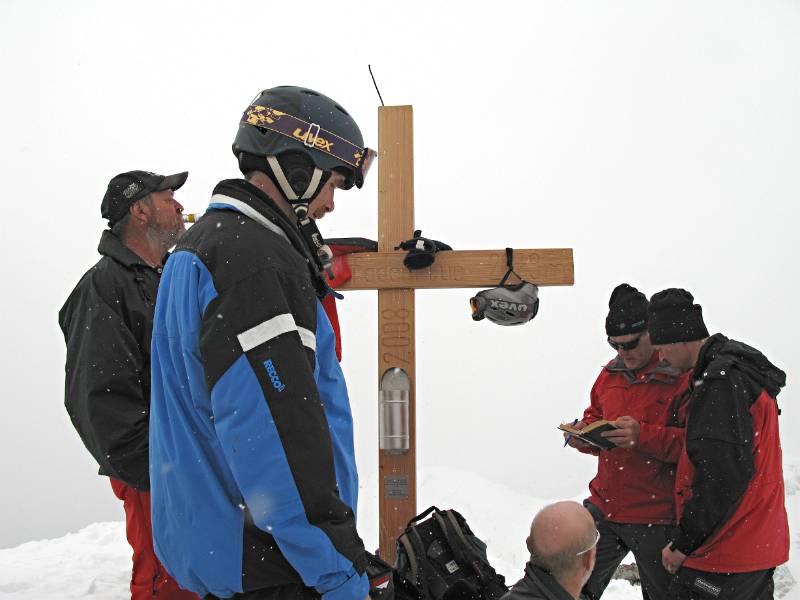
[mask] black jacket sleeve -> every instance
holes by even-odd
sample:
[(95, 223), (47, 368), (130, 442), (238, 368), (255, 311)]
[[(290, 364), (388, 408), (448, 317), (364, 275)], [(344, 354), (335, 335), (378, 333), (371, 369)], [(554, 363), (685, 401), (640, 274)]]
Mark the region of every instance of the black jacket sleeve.
[(687, 555), (699, 547), (731, 513), (745, 492), (754, 473), (754, 462), (752, 452), (752, 421), (748, 406), (741, 394), (734, 393), (731, 380), (726, 379), (708, 379), (692, 400), (687, 424), (686, 449), (689, 458), (695, 469), (690, 498), (686, 503), (673, 542), (674, 547)]
[(101, 473), (118, 479), (142, 491), (149, 490), (148, 461), (148, 427), (149, 409), (145, 388), (150, 383), (143, 381), (143, 358), (133, 335), (121, 317), (95, 293), (89, 291), (77, 302), (68, 301), (58, 317), (67, 345), (65, 376), (65, 405), (69, 415), (84, 444), (100, 466)]

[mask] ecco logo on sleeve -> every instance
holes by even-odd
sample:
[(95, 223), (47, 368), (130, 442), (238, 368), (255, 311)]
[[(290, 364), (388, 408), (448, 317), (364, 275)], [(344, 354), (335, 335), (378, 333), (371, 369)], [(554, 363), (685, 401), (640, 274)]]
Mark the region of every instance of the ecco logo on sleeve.
[(272, 361), (268, 359), (263, 364), (274, 388), (279, 392), (281, 392), (285, 389), (285, 385), (282, 382)]

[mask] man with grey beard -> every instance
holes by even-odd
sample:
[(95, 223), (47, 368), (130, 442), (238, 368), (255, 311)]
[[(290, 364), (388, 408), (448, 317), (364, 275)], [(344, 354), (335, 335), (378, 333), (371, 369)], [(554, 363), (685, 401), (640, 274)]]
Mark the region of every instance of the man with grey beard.
[(101, 214), (109, 222), (109, 229), (103, 231), (98, 249), (103, 258), (81, 278), (59, 313), (59, 321), (67, 346), (65, 374), (65, 405), (72, 421), (86, 447), (99, 464), (99, 474), (108, 476), (115, 495), (124, 502), (127, 537), (133, 549), (133, 569), (130, 587), (133, 600), (157, 597), (161, 600), (197, 600), (197, 596), (179, 588), (156, 558), (152, 543), (149, 489), (149, 471), (150, 347), (154, 307), (163, 265), (169, 250), (184, 232), (181, 204), (174, 198), (174, 192), (186, 182), (188, 172), (167, 176), (144, 171), (132, 171), (118, 175), (111, 180), (101, 205)]

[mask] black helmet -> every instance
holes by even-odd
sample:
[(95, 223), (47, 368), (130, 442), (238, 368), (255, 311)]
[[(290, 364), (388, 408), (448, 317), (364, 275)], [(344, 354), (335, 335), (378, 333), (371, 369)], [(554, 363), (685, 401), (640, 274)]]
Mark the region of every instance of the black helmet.
[[(262, 91), (250, 104), (242, 117), (232, 149), (239, 161), (242, 172), (256, 169), (285, 180), (277, 182), (290, 201), (307, 201), (314, 197), (332, 170), (340, 171), (345, 177), (345, 188), (355, 185), (360, 188), (375, 153), (364, 146), (363, 137), (357, 124), (345, 109), (328, 97), (311, 89), (293, 86), (280, 86)], [(308, 164), (311, 172), (307, 178), (299, 177), (305, 182), (296, 182), (288, 171), (296, 173), (303, 163)], [(312, 175), (317, 168), (325, 176), (320, 182), (320, 175)], [(286, 171), (288, 176), (278, 175), (276, 171)], [(264, 163), (265, 157), (269, 162), (270, 170)], [(298, 192), (299, 187), (307, 193)]]

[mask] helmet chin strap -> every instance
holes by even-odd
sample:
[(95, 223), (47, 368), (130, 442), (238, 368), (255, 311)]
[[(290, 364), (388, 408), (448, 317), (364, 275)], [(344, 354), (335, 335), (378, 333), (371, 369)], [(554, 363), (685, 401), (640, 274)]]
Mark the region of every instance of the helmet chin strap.
[(276, 156), (267, 156), (266, 159), (275, 177), (278, 184), (287, 200), (291, 203), (297, 202), (299, 200), (311, 200), (315, 197), (319, 190), (319, 185), (323, 175), (323, 171), (319, 168), (315, 167), (309, 184), (302, 196), (298, 196), (289, 182)]
[(284, 195), (291, 205), (297, 218), (297, 225), (302, 237), (314, 256), (318, 270), (324, 270), (332, 280), (334, 276), (332, 264), (333, 253), (324, 240), (309, 212), (309, 203), (319, 192), (319, 185), (324, 172), (316, 166), (308, 186), (302, 196), (298, 196), (290, 184), (275, 156), (268, 156), (267, 161)]
[(301, 203), (291, 205), (297, 217), (297, 225), (303, 238), (307, 245), (311, 250), (316, 260), (318, 269), (324, 270), (332, 280), (334, 276), (332, 264), (333, 253), (330, 248), (325, 242), (316, 225), (315, 220), (309, 217), (308, 204)]

